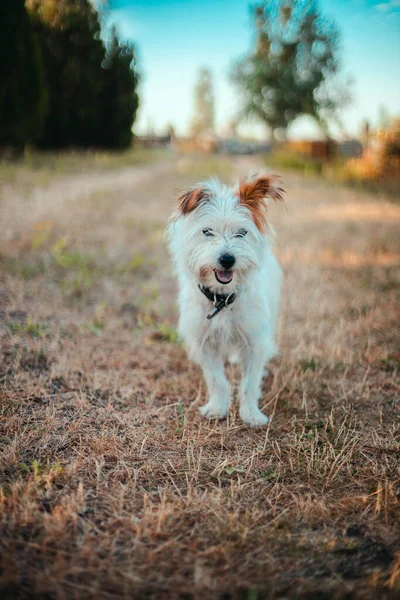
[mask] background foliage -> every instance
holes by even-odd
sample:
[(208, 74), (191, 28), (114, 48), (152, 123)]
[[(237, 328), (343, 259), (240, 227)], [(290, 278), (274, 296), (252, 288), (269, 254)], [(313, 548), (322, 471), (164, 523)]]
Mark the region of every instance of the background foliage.
[(36, 140), (41, 132), (44, 117), (47, 106), (40, 52), (37, 40), (32, 28), (30, 19), (23, 0), (3, 0), (0, 9), (0, 46), (3, 65), (0, 89), (0, 148), (12, 149), (18, 152), (23, 148), (26, 142), (32, 142)]
[(132, 142), (132, 128), (139, 102), (137, 90), (139, 77), (135, 64), (135, 51), (131, 44), (120, 43), (115, 30), (110, 30), (106, 47), (102, 39), (100, 22), (96, 11), (88, 0), (27, 0), (28, 12), (23, 0), (18, 0), (6, 6), (1, 23), (2, 34), (1, 38), (10, 60), (10, 67), (0, 88), (1, 129), (0, 145), (22, 149), (26, 143), (33, 143), (42, 148), (86, 147), (127, 148)]
[(139, 75), (130, 67), (135, 55), (133, 46), (120, 45), (114, 30), (107, 51), (100, 35), (100, 25), (97, 13), (88, 0), (65, 0), (61, 3), (56, 0), (29, 0), (35, 29), (41, 42), (46, 80), (49, 96), (49, 110), (46, 116), (43, 134), (39, 140), (40, 147), (89, 146), (119, 148), (127, 147), (132, 139), (131, 129), (138, 105), (137, 85)]
[(337, 109), (346, 102), (347, 94), (336, 78), (339, 72), (338, 51), (339, 35), (335, 25), (322, 18), (316, 1), (306, 2), (302, 0), (268, 0), (252, 7), (252, 20), (256, 35), (255, 50), (236, 63), (231, 74), (231, 78), (243, 95), (243, 105), (242, 116), (253, 116), (267, 125), (273, 138), (276, 130), (286, 131), (289, 125), (300, 115), (308, 115), (316, 119), (326, 134), (327, 130), (327, 117), (336, 114)]

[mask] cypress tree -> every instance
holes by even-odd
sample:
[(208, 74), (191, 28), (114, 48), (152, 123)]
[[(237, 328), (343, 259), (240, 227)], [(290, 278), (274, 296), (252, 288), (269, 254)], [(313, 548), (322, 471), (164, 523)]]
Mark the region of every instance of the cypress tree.
[(49, 99), (49, 110), (45, 120), (43, 133), (37, 144), (43, 148), (88, 147), (126, 148), (132, 142), (132, 127), (138, 104), (137, 92), (138, 76), (131, 66), (135, 50), (119, 44), (115, 32), (108, 52), (101, 38), (101, 28), (97, 12), (88, 0), (28, 0), (31, 9), (43, 56), (46, 83)]
[(0, 12), (0, 54), (2, 58), (2, 71), (0, 85), (0, 149), (18, 154), (22, 152), (26, 143), (35, 141), (40, 134), (46, 109), (46, 93), (44, 85), (40, 51), (38, 45), (25, 4), (25, 0), (2, 0)]
[(138, 81), (138, 75), (135, 67), (135, 54), (133, 46), (127, 43), (120, 44), (115, 29), (113, 27), (107, 47), (107, 53), (102, 65), (105, 71), (103, 75), (106, 83), (102, 95), (102, 103), (104, 114), (102, 132), (102, 140), (107, 147), (122, 148), (129, 146), (132, 141), (132, 130), (133, 120), (138, 108), (139, 102), (137, 91)]

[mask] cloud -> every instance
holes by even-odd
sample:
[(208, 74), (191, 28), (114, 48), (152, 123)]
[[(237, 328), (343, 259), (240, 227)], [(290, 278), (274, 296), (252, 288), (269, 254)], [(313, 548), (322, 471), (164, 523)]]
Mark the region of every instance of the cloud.
[(387, 13), (400, 11), (400, 0), (390, 0), (387, 2), (383, 2), (376, 5), (375, 6), (375, 7), (378, 11)]

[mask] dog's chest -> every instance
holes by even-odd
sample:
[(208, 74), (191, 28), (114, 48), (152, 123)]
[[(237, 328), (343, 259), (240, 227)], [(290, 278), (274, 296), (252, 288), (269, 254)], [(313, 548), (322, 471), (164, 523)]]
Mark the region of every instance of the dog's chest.
[(210, 320), (204, 318), (202, 330), (204, 340), (213, 343), (213, 345), (232, 345), (236, 346), (239, 343), (247, 342), (251, 336), (251, 325), (249, 315), (244, 313), (242, 306), (238, 303), (235, 307), (235, 302), (232, 306), (228, 306), (223, 309)]

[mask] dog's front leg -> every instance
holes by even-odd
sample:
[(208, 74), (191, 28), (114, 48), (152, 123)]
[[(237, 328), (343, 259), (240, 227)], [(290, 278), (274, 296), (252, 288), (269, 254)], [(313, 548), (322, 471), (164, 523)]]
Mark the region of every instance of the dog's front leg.
[(215, 350), (205, 347), (198, 362), (202, 368), (208, 391), (208, 402), (200, 410), (201, 415), (209, 419), (216, 418), (224, 418), (227, 414), (230, 402), (230, 386), (225, 374), (224, 365), (222, 358)]
[(242, 380), (239, 389), (239, 408), (240, 416), (244, 423), (253, 427), (266, 425), (269, 420), (267, 416), (262, 413), (258, 406), (258, 402), (261, 396), (261, 384), (264, 373), (264, 368), (268, 357), (263, 348), (253, 348), (247, 347), (242, 354)]

